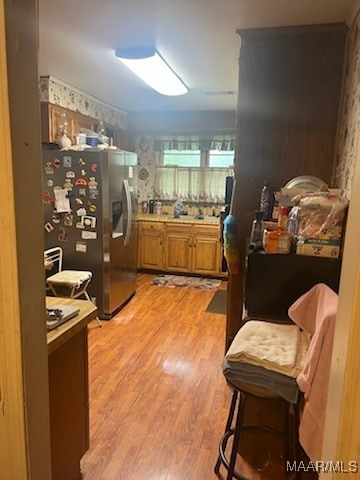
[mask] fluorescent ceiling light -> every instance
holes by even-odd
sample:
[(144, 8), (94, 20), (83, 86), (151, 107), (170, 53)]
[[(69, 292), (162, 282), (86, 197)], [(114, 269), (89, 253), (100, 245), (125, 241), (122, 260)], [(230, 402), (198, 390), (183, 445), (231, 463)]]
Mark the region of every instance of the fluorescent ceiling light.
[(174, 96), (186, 94), (188, 89), (180, 79), (160, 55), (154, 48), (139, 48), (135, 49), (115, 49), (116, 56), (131, 70), (140, 78), (151, 87), (158, 92), (164, 95)]

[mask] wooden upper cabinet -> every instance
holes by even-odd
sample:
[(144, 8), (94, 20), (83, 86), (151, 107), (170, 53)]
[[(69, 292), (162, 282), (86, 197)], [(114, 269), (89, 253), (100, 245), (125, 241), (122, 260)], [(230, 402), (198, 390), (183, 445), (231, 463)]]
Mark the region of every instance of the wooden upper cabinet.
[[(42, 142), (57, 142), (59, 137), (59, 127), (63, 122), (63, 116), (65, 113), (68, 124), (66, 129), (67, 131), (67, 135), (71, 140), (74, 145), (75, 143), (75, 135), (83, 129), (91, 130), (95, 131), (98, 124), (99, 120), (93, 118), (67, 109), (60, 106), (42, 102), (41, 107), (42, 137)], [(129, 132), (108, 124), (105, 124), (106, 133), (108, 137), (113, 138), (113, 144), (119, 148), (124, 150), (133, 151), (134, 149), (131, 143)]]
[(80, 133), (81, 129), (85, 129), (94, 131), (95, 129), (96, 124), (96, 120), (90, 117), (85, 116), (81, 114), (76, 114), (76, 133)]

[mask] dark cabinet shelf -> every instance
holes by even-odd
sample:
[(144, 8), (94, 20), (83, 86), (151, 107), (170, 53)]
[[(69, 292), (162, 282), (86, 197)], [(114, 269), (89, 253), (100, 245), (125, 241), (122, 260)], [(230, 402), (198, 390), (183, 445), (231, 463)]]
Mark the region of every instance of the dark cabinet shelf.
[(289, 306), (299, 297), (317, 283), (324, 283), (338, 293), (341, 268), (341, 259), (333, 259), (296, 255), (272, 255), (260, 253), (252, 253), (247, 256), (247, 262), (245, 280), (245, 306), (250, 314), (265, 314), (277, 316), (286, 316)]

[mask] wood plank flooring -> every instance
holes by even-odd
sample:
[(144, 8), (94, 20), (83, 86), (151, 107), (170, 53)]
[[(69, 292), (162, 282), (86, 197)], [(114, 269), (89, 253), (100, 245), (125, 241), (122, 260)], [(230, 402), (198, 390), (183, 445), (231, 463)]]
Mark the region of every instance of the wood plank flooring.
[[(89, 335), (90, 428), (90, 448), (83, 458), (81, 464), (83, 480), (207, 480), (216, 479), (213, 468), (217, 458), (218, 442), (223, 433), (230, 402), (231, 392), (224, 379), (221, 368), (224, 353), (225, 333), (225, 315), (205, 313), (205, 309), (212, 298), (214, 292), (154, 286), (150, 284), (154, 275), (139, 274), (137, 294), (110, 322), (103, 322), (103, 328), (99, 329), (95, 323), (90, 324)], [(251, 469), (254, 480), (280, 480), (284, 478), (280, 468), (273, 469), (274, 462), (269, 462), (273, 465), (268, 471), (256, 472)], [(222, 282), (222, 288), (226, 288), (226, 282)]]

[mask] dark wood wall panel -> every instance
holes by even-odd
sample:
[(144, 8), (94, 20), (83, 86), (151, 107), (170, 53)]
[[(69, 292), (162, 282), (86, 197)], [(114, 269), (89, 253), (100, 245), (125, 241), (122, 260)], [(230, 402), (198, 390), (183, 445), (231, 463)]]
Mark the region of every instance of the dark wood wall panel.
[[(240, 31), (241, 43), (239, 66), (239, 91), (237, 117), (235, 168), (236, 184), (234, 195), (233, 213), (238, 220), (238, 236), (242, 259), (245, 255), (245, 237), (249, 235), (254, 212), (259, 206), (260, 192), (265, 180), (270, 181), (275, 188), (279, 188), (292, 178), (299, 175), (314, 175), (330, 183), (334, 156), (335, 142), (342, 76), (346, 29), (343, 25), (278, 28)], [(239, 276), (230, 276), (229, 285), (227, 339), (231, 338), (241, 325), (243, 270)]]

